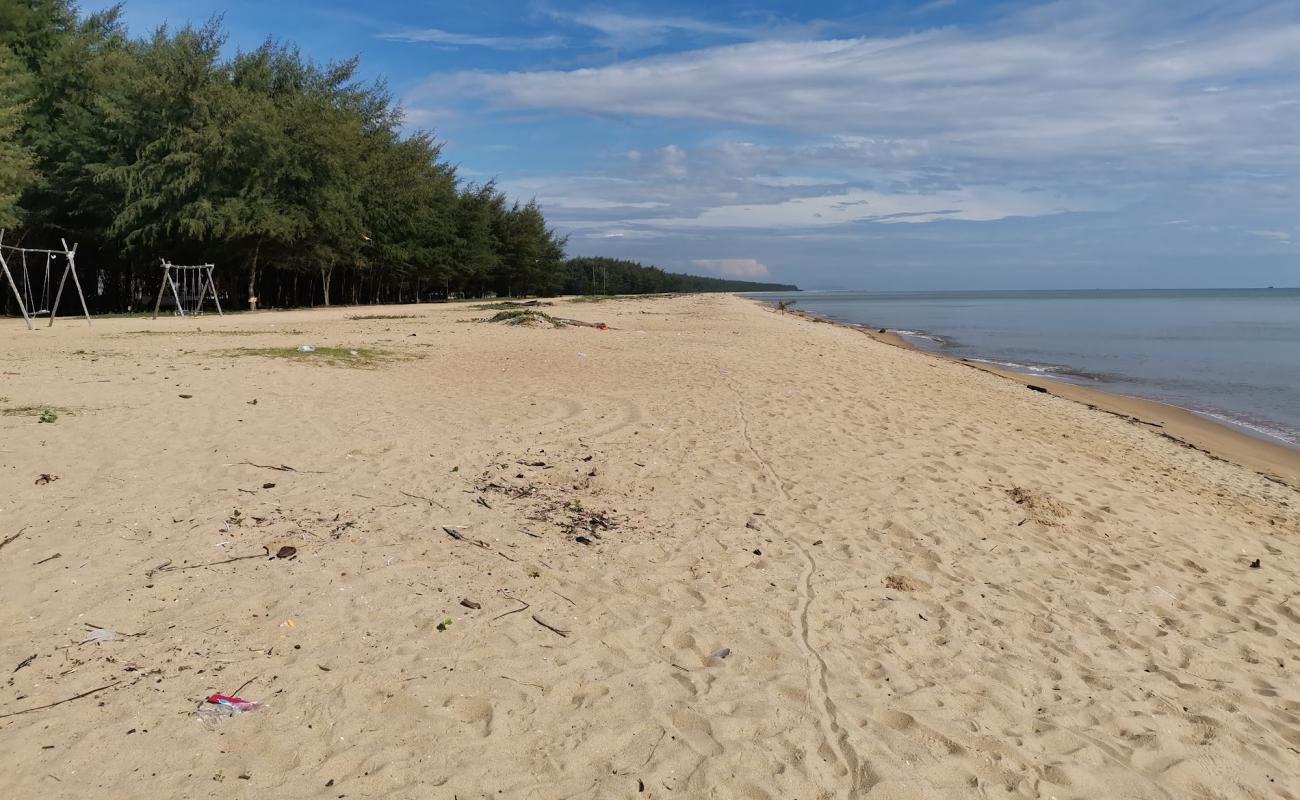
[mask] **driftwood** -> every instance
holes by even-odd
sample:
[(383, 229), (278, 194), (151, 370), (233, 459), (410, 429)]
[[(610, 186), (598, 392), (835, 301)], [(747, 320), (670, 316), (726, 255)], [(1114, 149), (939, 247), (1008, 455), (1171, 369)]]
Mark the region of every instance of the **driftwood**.
[(555, 319), (560, 322), (567, 325), (589, 327), (603, 329), (607, 329), (610, 327), (604, 323), (592, 323), (574, 319), (556, 317)]

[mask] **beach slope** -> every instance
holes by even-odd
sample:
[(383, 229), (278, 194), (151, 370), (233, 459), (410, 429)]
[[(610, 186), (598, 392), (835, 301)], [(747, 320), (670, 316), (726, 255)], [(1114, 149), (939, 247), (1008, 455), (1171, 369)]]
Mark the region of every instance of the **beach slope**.
[[(107, 319), (27, 333), (15, 320), (0, 321), (0, 669), (0, 788), (11, 797), (1048, 798), (1293, 797), (1300, 782), (1300, 579), (1296, 565), (1300, 491), (1161, 436), (1157, 430), (1003, 378), (724, 295), (558, 304), (543, 311), (610, 327), (512, 327), (475, 321), (494, 313), (462, 305), (313, 310), (182, 320)], [(195, 711), (215, 692), (262, 702), (256, 712), (204, 722)]]

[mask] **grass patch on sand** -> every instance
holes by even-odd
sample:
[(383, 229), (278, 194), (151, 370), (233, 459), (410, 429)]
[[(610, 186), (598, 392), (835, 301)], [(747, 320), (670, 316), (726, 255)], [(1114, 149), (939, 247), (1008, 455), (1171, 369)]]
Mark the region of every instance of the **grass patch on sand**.
[(126, 338), (144, 336), (222, 336), (297, 335), (306, 335), (305, 331), (297, 329), (234, 329), (224, 330), (219, 329), (215, 330), (144, 330), (128, 331), (106, 335), (106, 338)]
[(580, 320), (552, 316), (544, 312), (530, 308), (526, 309), (512, 309), (501, 311), (491, 317), (480, 321), (490, 323), (497, 323), (515, 326), (542, 328), (587, 327), (602, 330), (609, 330), (608, 326), (602, 322), (593, 323)]
[(13, 417), (33, 417), (43, 422), (54, 423), (60, 416), (75, 416), (75, 411), (70, 408), (46, 405), (26, 405), (0, 408), (0, 416)]
[(276, 358), (294, 362), (336, 367), (364, 369), (374, 368), (390, 362), (402, 360), (410, 357), (383, 348), (318, 346), (310, 351), (303, 351), (295, 347), (282, 347), (242, 348), (226, 351), (220, 354), (226, 357), (246, 357)]
[(378, 320), (394, 320), (415, 319), (419, 316), (411, 314), (361, 314), (359, 315), (348, 315), (346, 319), (355, 321)]

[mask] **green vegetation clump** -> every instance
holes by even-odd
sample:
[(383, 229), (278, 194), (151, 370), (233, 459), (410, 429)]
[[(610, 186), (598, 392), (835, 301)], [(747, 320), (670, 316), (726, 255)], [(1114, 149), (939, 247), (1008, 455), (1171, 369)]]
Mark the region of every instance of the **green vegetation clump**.
[(75, 413), (69, 408), (41, 405), (28, 405), (0, 408), (0, 416), (15, 417), (36, 417), (40, 423), (55, 423), (61, 415), (71, 416)]
[(540, 311), (529, 309), (502, 310), (485, 321), (492, 323), (502, 323), (514, 326), (524, 326), (561, 328), (566, 326), (567, 322)]
[(400, 360), (404, 357), (392, 351), (376, 348), (326, 347), (322, 346), (309, 351), (303, 351), (296, 347), (282, 347), (240, 348), (222, 353), (225, 357), (242, 357), (246, 356), (283, 359), (289, 361), (337, 367), (366, 369), (373, 368), (392, 361)]

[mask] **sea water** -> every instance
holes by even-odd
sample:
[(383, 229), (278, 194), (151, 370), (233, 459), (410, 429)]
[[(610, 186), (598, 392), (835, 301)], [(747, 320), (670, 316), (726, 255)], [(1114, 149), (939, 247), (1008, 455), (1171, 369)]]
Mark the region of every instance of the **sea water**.
[(1224, 290), (1125, 290), (1063, 291), (881, 292), (839, 291), (753, 294), (764, 301), (795, 300), (798, 309), (836, 321), (892, 330), (922, 349), (1114, 392), (1171, 403), (1258, 435), (1300, 448), (1300, 289), (1232, 289)]

